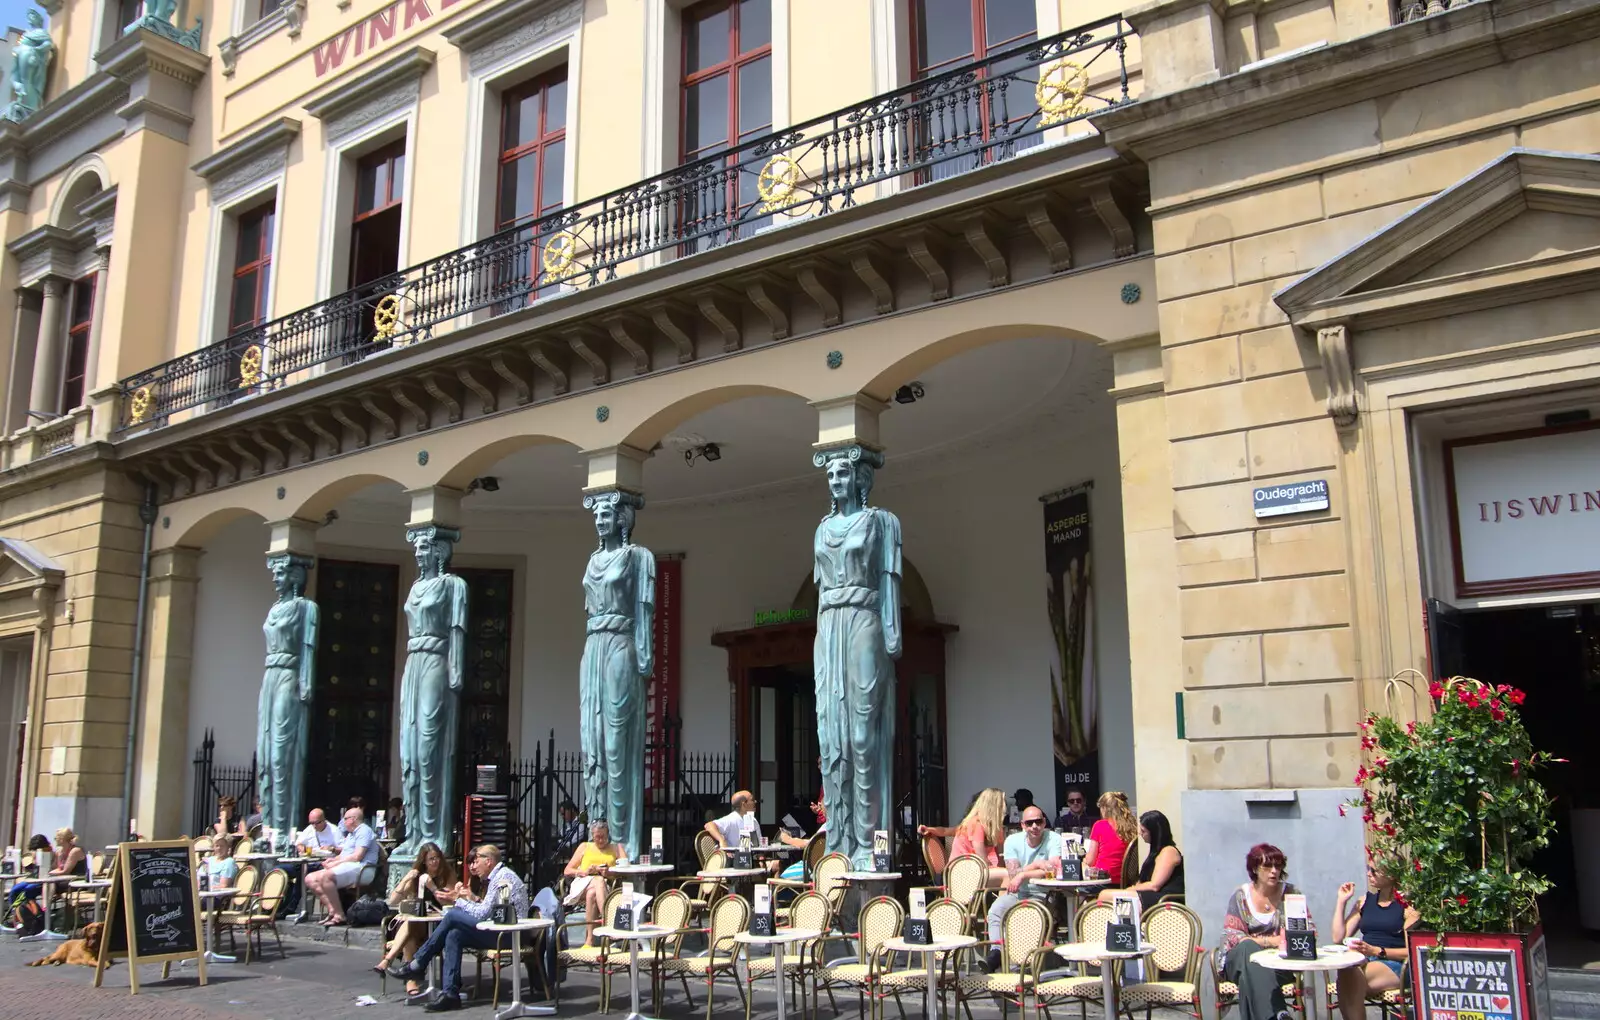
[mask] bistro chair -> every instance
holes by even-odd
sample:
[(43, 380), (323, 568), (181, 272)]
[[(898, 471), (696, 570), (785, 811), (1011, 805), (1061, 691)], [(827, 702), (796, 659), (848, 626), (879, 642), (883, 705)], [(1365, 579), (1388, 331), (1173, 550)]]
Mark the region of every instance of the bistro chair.
[(1007, 911), (1003, 920), (1001, 940), (980, 942), (971, 950), (974, 955), (985, 954), (990, 948), (999, 948), (1001, 955), (1001, 967), (993, 973), (973, 973), (962, 976), (956, 982), (958, 1001), (970, 1013), (970, 999), (983, 995), (992, 996), (1000, 1001), (1002, 1020), (1008, 1015), (1009, 1005), (1016, 1004), (1020, 1013), (1025, 1014), (1026, 998), (1031, 991), (1049, 945), (1049, 938), (1054, 929), (1053, 911), (1041, 900), (1020, 900)]
[(923, 837), (921, 841), (921, 847), (924, 863), (930, 878), (939, 876), (943, 874), (948, 863), (948, 854), (943, 840), (939, 837), (930, 834)]
[(842, 910), (845, 897), (850, 887), (843, 877), (850, 869), (849, 859), (841, 853), (831, 853), (824, 856), (818, 863), (813, 872), (812, 888), (827, 898), (833, 917), (837, 918)]
[(203, 836), (193, 840), (193, 848), (195, 853), (202, 856), (210, 853), (212, 845), (211, 839), (207, 836)]
[[(689, 894), (691, 907), (696, 917), (707, 914), (719, 898), (727, 894), (727, 885), (720, 879), (704, 879), (691, 876), (686, 878), (662, 883), (664, 887), (669, 887), (675, 883), (677, 888)], [(702, 866), (701, 871), (715, 871), (726, 867), (726, 852), (719, 847), (712, 850)]]
[(694, 839), (694, 848), (699, 866), (699, 870), (706, 870), (708, 861), (714, 851), (720, 848), (718, 841), (707, 831), (702, 829), (696, 832)]
[[(1385, 1020), (1404, 1020), (1409, 1015), (1406, 974), (1409, 963), (1402, 967), (1402, 984), (1398, 988), (1383, 990), (1369, 990), (1364, 1000), (1365, 1004), (1377, 1006), (1381, 1017)], [(1337, 1016), (1338, 1005), (1337, 980), (1328, 980), (1327, 991), (1330, 1016)]]
[(476, 972), (474, 980), (474, 996), (478, 997), (483, 984), (483, 967), (486, 962), (490, 965), (492, 986), (491, 1009), (498, 1010), (500, 980), (503, 969), (508, 965), (515, 967), (531, 962), (535, 964), (547, 998), (555, 998), (555, 992), (543, 966), (542, 938), (550, 937), (553, 930), (548, 928), (526, 932), (521, 945), (520, 960), (511, 948), (502, 946), (508, 933), (499, 933), (496, 946), (488, 949), (472, 950), (476, 958)]
[[(835, 1015), (839, 1011), (833, 992), (835, 986), (858, 991), (858, 1014), (865, 1016), (868, 997), (872, 999), (872, 1017), (879, 1016), (880, 997), (878, 974), (887, 969), (884, 958), (889, 952), (882, 946), (886, 940), (899, 936), (903, 927), (904, 909), (896, 900), (883, 895), (871, 900), (863, 906), (858, 916), (858, 935), (826, 935), (816, 941), (813, 947), (815, 958), (813, 965), (817, 987), (827, 992)], [(825, 960), (826, 945), (836, 941), (856, 942), (856, 955), (829, 962)]]
[(1139, 865), (1138, 856), (1138, 839), (1133, 839), (1126, 847), (1122, 857), (1119, 886), (1125, 888), (1135, 883)]
[(245, 856), (253, 853), (254, 847), (254, 841), (248, 836), (244, 836), (239, 838), (235, 845), (233, 857), (238, 857)]
[[(675, 931), (673, 935), (653, 940), (653, 949), (650, 956), (641, 962), (641, 967), (648, 969), (651, 979), (653, 1010), (659, 1015), (662, 991), (667, 971), (662, 965), (664, 960), (681, 957), (684, 937), (692, 920), (693, 910), (689, 897), (680, 889), (666, 889), (655, 898), (651, 907), (653, 924)], [(693, 1010), (692, 996), (685, 971), (674, 971), (680, 978), (689, 1007)]]
[[(775, 895), (779, 892), (796, 892), (813, 888), (816, 866), (826, 854), (825, 834), (819, 833), (808, 841), (801, 858), (803, 866), (801, 878), (797, 880), (778, 877), (769, 879), (767, 883), (773, 890)], [(778, 920), (782, 921), (781, 909)]]
[[(969, 934), (972, 919), (966, 908), (955, 900), (943, 898), (926, 905), (926, 912), (934, 940)], [(905, 1011), (899, 995), (903, 991), (916, 991), (920, 994), (925, 993), (927, 981), (926, 962), (919, 959), (917, 965), (910, 965), (903, 969), (890, 970), (880, 975), (879, 984), (893, 995), (902, 1017)], [(945, 995), (954, 985), (957, 975), (952, 964), (958, 959), (959, 951), (946, 950), (935, 953), (937, 971), (936, 990), (941, 1002), (941, 1014), (947, 1014)]]
[(226, 901), (230, 909), (237, 910), (249, 910), (249, 904), (260, 878), (259, 870), (256, 865), (247, 863), (240, 867), (233, 885), (234, 895)]
[[(1171, 902), (1156, 904), (1142, 914), (1140, 923), (1143, 939), (1156, 947), (1155, 953), (1148, 958), (1147, 967), (1153, 970), (1152, 979), (1124, 986), (1118, 998), (1123, 1009), (1130, 1012), (1143, 1006), (1148, 1020), (1153, 1010), (1157, 1008), (1185, 1013), (1200, 1020), (1200, 974), (1202, 959), (1203, 925), (1199, 918), (1185, 906)], [(1161, 975), (1175, 975), (1171, 980), (1162, 980)]]
[(673, 934), (704, 933), (707, 938), (707, 948), (703, 955), (663, 958), (660, 962), (663, 974), (674, 973), (706, 978), (707, 1020), (712, 1016), (714, 1009), (714, 986), (717, 975), (721, 973), (731, 974), (737, 991), (745, 999), (745, 991), (736, 969), (740, 947), (734, 936), (748, 928), (751, 909), (749, 904), (742, 896), (730, 894), (718, 899), (710, 911), (710, 925), (704, 929), (681, 929)]
[[(1088, 974), (1089, 964), (1076, 964), (1078, 972), (1051, 977), (1046, 966), (1048, 958), (1042, 955), (1036, 960), (1033, 987), (1037, 1017), (1048, 1018), (1050, 1004), (1076, 1001), (1080, 1006), (1080, 1016), (1086, 1018), (1088, 1003), (1100, 1004), (1103, 997), (1103, 984), (1101, 976)], [(1106, 929), (1112, 919), (1114, 911), (1110, 904), (1094, 902), (1081, 909), (1076, 915), (1076, 930), (1068, 935), (1075, 942), (1104, 942)], [(1109, 965), (1103, 960), (1099, 966)]]
[[(781, 926), (804, 930), (816, 930), (826, 935), (832, 928), (832, 910), (825, 896), (813, 890), (808, 890), (798, 895), (788, 909), (788, 921)], [(816, 938), (785, 946), (785, 975), (789, 982), (792, 1001), (794, 989), (799, 988), (801, 1015), (806, 1015), (807, 1001), (805, 982), (807, 978), (815, 979), (816, 959), (813, 949)], [(746, 1020), (750, 1020), (753, 986), (757, 979), (770, 979), (774, 977), (775, 967), (772, 955), (751, 957), (751, 946), (745, 945)]]
[[(610, 939), (598, 935), (598, 943), (587, 946), (581, 945), (559, 950), (558, 961), (569, 968), (591, 969), (597, 971), (601, 980), (600, 1013), (609, 1012), (611, 999), (610, 976), (628, 968), (628, 954), (625, 950), (619, 951), (613, 949)], [(620, 887), (608, 893), (602, 908), (602, 928), (612, 925), (621, 903), (622, 892)], [(588, 919), (584, 917), (565, 922), (564, 928), (584, 928)]]
[(231, 945), (236, 947), (235, 930), (243, 928), (246, 935), (245, 964), (250, 964), (252, 957), (252, 941), (259, 956), (261, 945), (260, 933), (263, 928), (271, 928), (282, 957), (286, 955), (276, 923), (289, 886), (289, 876), (283, 868), (275, 868), (262, 880), (259, 895), (248, 897), (243, 908), (226, 911), (219, 914), (217, 922), (228, 930)]
[[(1222, 967), (1226, 955), (1219, 946), (1204, 954), (1209, 964), (1213, 986), (1215, 992), (1213, 1017), (1220, 1020), (1227, 1009), (1239, 1005), (1239, 989), (1236, 983), (1225, 979)], [(1288, 979), (1282, 982), (1279, 987), (1289, 1005), (1295, 1009), (1299, 1009), (1299, 990), (1297, 982), (1293, 975), (1288, 975)]]

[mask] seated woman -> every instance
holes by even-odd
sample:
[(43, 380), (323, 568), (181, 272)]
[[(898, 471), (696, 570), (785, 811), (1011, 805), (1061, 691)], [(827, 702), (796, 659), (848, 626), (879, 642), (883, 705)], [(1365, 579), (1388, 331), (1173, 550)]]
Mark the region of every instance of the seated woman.
[[(1140, 870), (1137, 881), (1125, 889), (1139, 894), (1142, 911), (1147, 910), (1163, 897), (1184, 894), (1184, 863), (1182, 854), (1175, 845), (1169, 820), (1161, 812), (1153, 810), (1143, 813), (1139, 818), (1139, 836), (1147, 845), (1148, 851)], [(1099, 893), (1098, 900), (1109, 903), (1116, 890), (1107, 889)]]
[(611, 865), (627, 862), (622, 848), (611, 842), (608, 825), (603, 821), (596, 821), (590, 826), (591, 840), (579, 845), (562, 874), (575, 879), (564, 902), (568, 906), (575, 906), (581, 903), (585, 914), (585, 946), (593, 946), (594, 931), (602, 924), (606, 892), (605, 877)]
[[(421, 900), (428, 908), (442, 908), (454, 903), (458, 875), (437, 844), (427, 841), (419, 847), (411, 869), (396, 886), (389, 898), (389, 904), (397, 908), (406, 900)], [(399, 956), (408, 964), (430, 935), (430, 925), (419, 922), (405, 922), (394, 934), (387, 951), (373, 969), (380, 972), (387, 970)], [(414, 995), (422, 991), (420, 982), (411, 978), (406, 985), (408, 994)]]
[[(74, 876), (80, 878), (88, 878), (88, 860), (82, 848), (77, 845), (77, 838), (72, 828), (63, 828), (56, 830), (56, 842), (49, 874), (55, 876)], [(12, 911), (21, 901), (36, 899), (40, 894), (44, 883), (34, 881), (16, 883), (12, 888), (11, 907)], [(39, 874), (36, 855), (35, 874)], [(48, 845), (41, 849), (49, 849)]]
[(241, 836), (248, 835), (243, 819), (239, 816), (236, 797), (225, 795), (219, 799), (218, 818), (211, 827), (211, 834)]
[(960, 824), (954, 828), (919, 825), (918, 836), (953, 837), (950, 859), (965, 855), (978, 856), (988, 864), (989, 870), (986, 888), (997, 889), (1006, 881), (1008, 874), (1001, 856), (1005, 838), (1005, 821), (1007, 809), (1007, 797), (1003, 790), (990, 787), (980, 792)]
[(1400, 988), (1402, 983), (1402, 971), (1407, 954), (1405, 932), (1419, 919), (1416, 911), (1400, 901), (1393, 878), (1374, 869), (1369, 862), (1366, 873), (1368, 891), (1363, 899), (1352, 903), (1354, 883), (1344, 883), (1338, 890), (1332, 932), (1335, 941), (1344, 941), (1359, 929), (1361, 936), (1346, 943), (1347, 947), (1372, 958), (1364, 967), (1349, 967), (1338, 971), (1337, 984), (1340, 1009), (1346, 1020), (1363, 1020), (1368, 993)]
[(1109, 791), (1098, 797), (1097, 804), (1101, 817), (1092, 827), (1087, 841), (1085, 859), (1090, 867), (1106, 873), (1112, 886), (1119, 886), (1125, 880), (1121, 874), (1123, 857), (1129, 844), (1137, 837), (1137, 824), (1129, 806), (1127, 794), (1117, 791)]
[(238, 875), (238, 866), (233, 856), (235, 844), (232, 836), (223, 834), (213, 838), (211, 851), (205, 860), (206, 874), (211, 889), (224, 889), (233, 887)]
[(1264, 949), (1277, 949), (1283, 944), (1283, 896), (1297, 891), (1283, 880), (1286, 872), (1286, 857), (1278, 847), (1263, 843), (1252, 847), (1247, 854), (1246, 869), (1250, 880), (1234, 891), (1228, 904), (1219, 951), (1225, 955), (1223, 975), (1239, 987), (1239, 1020), (1289, 1020), (1290, 1015), (1280, 984), (1280, 973), (1249, 962), (1251, 955)]

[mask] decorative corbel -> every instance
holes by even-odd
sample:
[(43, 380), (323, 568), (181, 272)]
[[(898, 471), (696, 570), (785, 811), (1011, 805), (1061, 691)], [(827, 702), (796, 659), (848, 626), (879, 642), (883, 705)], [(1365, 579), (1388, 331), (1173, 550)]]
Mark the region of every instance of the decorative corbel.
[(1116, 196), (1113, 181), (1108, 177), (1089, 183), (1087, 190), (1094, 211), (1110, 235), (1113, 243), (1113, 256), (1119, 258), (1133, 255), (1136, 250), (1136, 241), (1133, 229)]
[[(238, 457), (243, 462), (249, 465), (254, 475), (258, 476), (264, 473), (262, 459), (255, 453), (244, 446), (238, 434), (233, 434), (228, 436), (226, 441), (229, 447)], [(236, 474), (242, 479), (242, 468), (236, 468)]]
[(190, 478), (190, 492), (198, 492), (202, 480), (207, 489), (215, 488), (218, 482), (214, 471), (196, 460), (192, 451), (185, 449), (180, 453), (180, 457), (193, 473)]
[(834, 290), (832, 274), (828, 266), (816, 260), (807, 260), (796, 264), (795, 268), (802, 288), (822, 312), (823, 326), (831, 327), (840, 325), (842, 321), (842, 310)]
[(583, 330), (566, 330), (563, 335), (572, 351), (588, 364), (591, 370), (593, 384), (599, 386), (609, 382), (609, 367), (603, 357), (592, 348)]
[(336, 434), (325, 427), (315, 412), (307, 412), (301, 419), (304, 425), (316, 436), (327, 443), (330, 453), (335, 455), (341, 453), (343, 449), (342, 433)]
[(603, 324), (614, 342), (633, 360), (635, 376), (647, 374), (651, 369), (651, 353), (630, 331), (630, 323), (628, 317), (620, 315), (613, 315), (603, 320)]
[(415, 431), (419, 433), (426, 430), (430, 424), (428, 412), (416, 402), (401, 384), (395, 383), (390, 386), (389, 390), (391, 395), (400, 406), (411, 415), (415, 425)]
[(857, 276), (873, 295), (877, 313), (881, 315), (894, 311), (895, 304), (893, 288), (880, 270), (879, 261), (880, 252), (876, 245), (869, 243), (851, 248), (845, 251)]
[(784, 304), (780, 299), (782, 295), (778, 288), (779, 280), (766, 273), (746, 283), (746, 295), (767, 319), (771, 327), (774, 341), (788, 337), (790, 330), (789, 316)]
[(242, 469), (238, 463), (224, 455), (215, 443), (209, 442), (203, 444), (202, 450), (209, 459), (218, 466), (218, 471), (214, 474), (215, 486), (222, 486), (225, 475), (230, 475), (235, 482), (242, 480)]
[(349, 409), (343, 401), (331, 404), (329, 411), (336, 421), (355, 435), (356, 449), (365, 449), (369, 443), (369, 432), (366, 424), (358, 421), (350, 414)]
[(532, 363), (551, 378), (554, 384), (555, 395), (567, 394), (570, 388), (569, 374), (565, 366), (557, 362), (551, 350), (539, 339), (524, 344), (524, 350)]
[(281, 469), (285, 469), (289, 466), (286, 452), (267, 437), (264, 428), (257, 427), (251, 431), (252, 438), (258, 445), (274, 458)]
[(1353, 364), (1347, 327), (1342, 324), (1318, 329), (1317, 348), (1324, 371), (1327, 389), (1326, 409), (1339, 429), (1348, 429), (1355, 425), (1358, 418), (1358, 405)]
[(239, 52), (236, 38), (229, 37), (222, 40), (217, 45), (218, 53), (224, 77), (231, 78), (236, 73), (237, 63)]
[(397, 438), (398, 430), (395, 418), (384, 408), (379, 404), (375, 394), (363, 394), (358, 398), (361, 405), (373, 423), (380, 427), (382, 439), (391, 440)]
[(504, 352), (493, 352), (489, 358), (490, 366), (498, 376), (513, 387), (517, 395), (517, 406), (527, 405), (532, 399), (532, 390), (531, 381), (515, 370), (507, 363)]
[(930, 231), (923, 227), (903, 232), (899, 237), (906, 249), (907, 254), (928, 279), (932, 300), (936, 302), (949, 298), (951, 293), (949, 276), (944, 266), (940, 247)]
[(1009, 267), (1005, 256), (996, 243), (993, 236), (993, 225), (989, 216), (981, 211), (965, 217), (960, 221), (964, 235), (969, 245), (983, 262), (988, 272), (990, 288), (997, 288), (1007, 285), (1009, 281)]
[(742, 349), (743, 345), (742, 331), (732, 315), (723, 306), (724, 294), (717, 290), (708, 290), (698, 294), (696, 300), (701, 313), (722, 336), (724, 353), (733, 353)]
[(498, 404), (496, 394), (476, 377), (468, 367), (462, 367), (457, 369), (456, 375), (462, 384), (474, 393), (479, 399), (483, 414), (487, 415), (496, 411)]
[(288, 38), (293, 39), (298, 39), (304, 26), (307, 5), (306, 0), (282, 0), (279, 9), (283, 12), (288, 28)]
[(1070, 269), (1072, 265), (1072, 254), (1070, 245), (1066, 239), (1058, 219), (1058, 212), (1053, 202), (1043, 197), (1036, 197), (1022, 203), (1030, 228), (1047, 253), (1051, 273), (1057, 273)]
[(423, 386), (427, 393), (446, 408), (448, 423), (456, 423), (461, 421), (463, 416), (461, 403), (447, 387), (447, 382), (436, 373), (430, 372), (423, 375), (422, 380)]
[[(289, 422), (281, 420), (276, 425), (278, 432), (302, 456), (302, 463), (308, 463), (314, 460), (316, 456), (315, 443), (307, 443), (302, 436), (291, 428)], [(289, 466), (286, 459), (285, 467)]]
[(680, 319), (680, 313), (669, 302), (656, 302), (647, 306), (647, 310), (658, 330), (676, 347), (678, 364), (690, 363), (696, 359), (695, 340), (690, 330)]

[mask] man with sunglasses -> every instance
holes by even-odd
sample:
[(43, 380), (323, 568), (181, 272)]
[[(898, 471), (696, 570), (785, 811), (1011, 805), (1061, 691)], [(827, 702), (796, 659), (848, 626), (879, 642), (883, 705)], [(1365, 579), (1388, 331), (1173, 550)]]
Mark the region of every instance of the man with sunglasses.
[(443, 986), (438, 997), (423, 1008), (427, 1012), (461, 1010), (461, 959), (464, 948), (489, 949), (497, 945), (497, 934), (478, 930), (475, 925), (489, 918), (493, 905), (499, 901), (503, 888), (514, 907), (516, 917), (527, 917), (529, 904), (525, 885), (512, 870), (501, 863), (501, 851), (493, 844), (478, 846), (471, 854), (468, 867), (473, 875), (486, 883), (482, 898), (474, 896), (465, 884), (458, 883), (453, 891), (456, 899), (410, 962), (390, 973), (405, 980), (422, 981), (431, 960), (443, 951)]
[(1067, 791), (1065, 806), (1060, 809), (1055, 829), (1067, 831), (1088, 830), (1096, 819), (1089, 817), (1086, 796), (1081, 789), (1072, 788)]
[[(1004, 915), (1022, 899), (1045, 899), (1046, 891), (1035, 887), (1030, 880), (1050, 877), (1057, 872), (1062, 846), (1059, 834), (1046, 828), (1047, 818), (1042, 808), (1030, 803), (1021, 813), (1022, 830), (1007, 837), (1004, 844), (1003, 857), (1008, 874), (1001, 893), (997, 896), (988, 913), (988, 929), (990, 941), (1002, 940)], [(991, 973), (1000, 968), (1001, 956), (999, 949), (991, 949), (985, 967)]]

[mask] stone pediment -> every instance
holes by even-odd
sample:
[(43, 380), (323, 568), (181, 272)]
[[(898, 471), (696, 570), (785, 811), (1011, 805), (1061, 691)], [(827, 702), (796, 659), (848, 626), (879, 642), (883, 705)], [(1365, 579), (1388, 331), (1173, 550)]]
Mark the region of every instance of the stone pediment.
[(1338, 326), (1379, 326), (1433, 318), (1554, 296), (1600, 285), (1600, 157), (1514, 149), (1422, 204), (1275, 295), (1274, 300), (1298, 327), (1318, 330)]
[(58, 587), (65, 576), (64, 569), (56, 562), (25, 541), (0, 536), (0, 594), (8, 594), (19, 589), (30, 589), (36, 587)]

